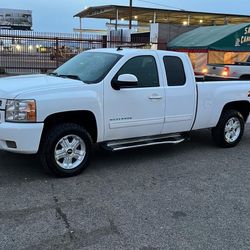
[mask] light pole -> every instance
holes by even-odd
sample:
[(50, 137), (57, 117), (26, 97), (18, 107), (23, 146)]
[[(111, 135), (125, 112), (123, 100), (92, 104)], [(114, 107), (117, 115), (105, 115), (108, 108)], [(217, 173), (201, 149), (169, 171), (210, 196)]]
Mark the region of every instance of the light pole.
[(132, 7), (133, 9), (133, 5), (132, 0), (129, 0), (129, 10), (130, 8), (129, 14), (130, 18), (129, 16), (129, 28), (131, 31), (132, 27), (132, 20), (133, 16), (132, 18), (133, 12), (132, 14), (133, 10)]

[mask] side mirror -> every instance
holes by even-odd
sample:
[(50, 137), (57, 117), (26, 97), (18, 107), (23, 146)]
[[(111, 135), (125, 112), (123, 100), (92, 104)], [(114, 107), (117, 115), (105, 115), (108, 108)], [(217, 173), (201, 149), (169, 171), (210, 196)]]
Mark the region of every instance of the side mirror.
[(113, 80), (112, 83), (112, 87), (116, 90), (120, 90), (121, 88), (125, 88), (134, 87), (138, 85), (138, 80), (136, 76), (131, 74), (123, 74), (119, 76), (117, 80)]

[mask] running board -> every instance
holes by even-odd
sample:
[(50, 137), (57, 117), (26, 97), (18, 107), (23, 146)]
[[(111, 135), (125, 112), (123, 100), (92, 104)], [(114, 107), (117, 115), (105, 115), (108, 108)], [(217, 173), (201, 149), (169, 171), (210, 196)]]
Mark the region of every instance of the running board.
[(144, 147), (155, 145), (168, 144), (177, 144), (183, 142), (187, 138), (179, 134), (173, 134), (171, 135), (167, 135), (151, 137), (135, 138), (125, 140), (121, 140), (111, 141), (104, 143), (102, 143), (102, 146), (107, 149), (113, 151), (118, 151), (122, 150), (135, 148)]

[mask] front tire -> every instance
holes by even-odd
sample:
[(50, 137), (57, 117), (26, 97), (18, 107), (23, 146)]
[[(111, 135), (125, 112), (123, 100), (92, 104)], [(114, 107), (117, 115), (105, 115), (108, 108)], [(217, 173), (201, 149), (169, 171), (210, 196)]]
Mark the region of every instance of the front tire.
[(216, 145), (220, 147), (227, 148), (233, 147), (237, 145), (240, 142), (244, 132), (245, 122), (243, 117), (241, 113), (235, 110), (228, 110), (224, 111), (216, 127), (212, 129), (212, 137)]
[(57, 125), (51, 128), (43, 137), (40, 149), (40, 157), (42, 164), (46, 171), (51, 173), (56, 176), (61, 177), (69, 177), (77, 175), (81, 173), (88, 165), (91, 154), (92, 148), (92, 140), (88, 132), (82, 127), (76, 124), (68, 123)]

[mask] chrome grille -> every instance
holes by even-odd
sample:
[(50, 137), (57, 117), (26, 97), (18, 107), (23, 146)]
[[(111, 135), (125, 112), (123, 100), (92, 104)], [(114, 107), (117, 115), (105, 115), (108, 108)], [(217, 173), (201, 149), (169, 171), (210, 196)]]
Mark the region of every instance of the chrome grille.
[(4, 99), (0, 99), (0, 110), (4, 110), (5, 108), (6, 101)]
[(0, 109), (0, 123), (4, 122), (5, 116), (4, 115), (4, 111), (1, 111)]
[(4, 109), (5, 111), (6, 100), (4, 99), (0, 99), (0, 123), (4, 122), (5, 116)]

